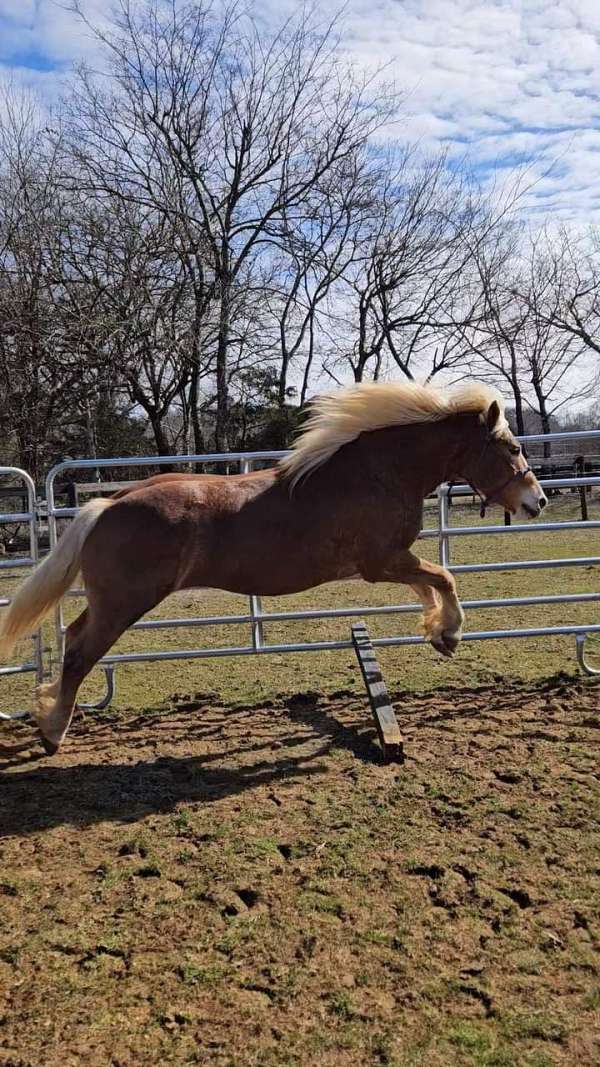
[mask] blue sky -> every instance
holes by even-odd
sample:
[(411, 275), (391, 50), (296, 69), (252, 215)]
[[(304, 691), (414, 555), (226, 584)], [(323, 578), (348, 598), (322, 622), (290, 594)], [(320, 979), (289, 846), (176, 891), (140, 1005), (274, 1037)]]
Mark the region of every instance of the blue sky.
[[(382, 63), (407, 95), (398, 134), (432, 151), (443, 147), (456, 157), (467, 155), (475, 171), (485, 176), (499, 169), (506, 176), (519, 164), (528, 163), (537, 182), (528, 199), (532, 212), (578, 223), (600, 222), (600, 0), (348, 0), (342, 19), (343, 46), (354, 61), (372, 68)], [(46, 103), (55, 100), (72, 64), (82, 58), (94, 59), (92, 40), (78, 19), (52, 0), (0, 0), (0, 79), (12, 78), (34, 87)], [(297, 0), (249, 0), (247, 7), (259, 17), (272, 24), (299, 6)], [(92, 18), (101, 16), (108, 6), (106, 0), (83, 0), (83, 6)], [(317, 8), (324, 18), (341, 9), (339, 1), (321, 0)]]

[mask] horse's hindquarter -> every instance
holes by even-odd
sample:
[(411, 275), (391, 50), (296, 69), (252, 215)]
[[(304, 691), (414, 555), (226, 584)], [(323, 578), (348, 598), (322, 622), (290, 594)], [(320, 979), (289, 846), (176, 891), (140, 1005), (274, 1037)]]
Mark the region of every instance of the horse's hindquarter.
[(189, 481), (181, 479), (168, 483), (151, 479), (138, 483), (125, 494), (119, 494), (113, 505), (102, 514), (84, 544), (81, 559), (81, 569), (87, 591), (93, 590), (105, 599), (116, 600), (130, 596), (134, 590), (145, 590), (155, 603), (180, 586), (182, 576), (188, 565), (191, 547), (205, 554), (210, 541), (210, 509), (197, 505), (202, 493), (196, 484), (200, 479), (191, 477)]

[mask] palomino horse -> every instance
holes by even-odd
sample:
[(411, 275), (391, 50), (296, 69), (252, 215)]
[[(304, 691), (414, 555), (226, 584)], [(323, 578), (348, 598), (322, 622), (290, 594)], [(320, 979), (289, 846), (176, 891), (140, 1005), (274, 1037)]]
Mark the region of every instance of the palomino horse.
[(143, 481), (109, 499), (95, 499), (83, 508), (50, 554), (19, 589), (5, 617), (0, 648), (6, 653), (24, 634), (34, 631), (81, 570), (88, 606), (67, 629), (62, 672), (55, 682), (38, 687), (36, 719), (47, 754), (55, 753), (66, 735), (81, 681), (128, 627), (175, 590), (198, 586), (213, 587), (241, 594), (286, 595), (334, 580), (360, 576), (365, 580), (406, 583), (416, 591), (424, 606), (424, 632), (441, 655), (452, 656), (461, 638), (463, 616), (453, 576), (441, 566), (419, 558), (408, 549), (420, 532), (424, 498), (444, 480), (466, 479), (486, 504), (497, 503), (516, 514), (537, 517), (547, 501), (506, 422), (500, 397), (490, 388), (475, 382), (449, 393), (414, 384), (362, 384), (318, 400), (291, 454), (274, 468), (235, 476), (166, 474)]

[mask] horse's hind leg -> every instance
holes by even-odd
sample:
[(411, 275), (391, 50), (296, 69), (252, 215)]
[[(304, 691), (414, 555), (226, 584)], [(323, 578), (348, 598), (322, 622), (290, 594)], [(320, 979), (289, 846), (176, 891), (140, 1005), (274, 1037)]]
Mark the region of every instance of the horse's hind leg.
[(130, 604), (126, 615), (124, 606), (120, 611), (113, 603), (110, 612), (99, 610), (100, 604), (91, 599), (87, 609), (68, 627), (65, 637), (65, 651), (60, 678), (54, 682), (40, 686), (36, 692), (38, 712), (34, 712), (40, 732), (42, 743), (47, 753), (51, 755), (57, 751), (69, 728), (78, 690), (85, 677), (131, 624), (155, 604), (146, 602), (134, 612)]
[(95, 625), (86, 609), (68, 628), (65, 637), (65, 650), (60, 677), (52, 683), (39, 686), (36, 691), (37, 709), (34, 713), (40, 732), (42, 743), (48, 754), (54, 754), (58, 749), (68, 730), (72, 716), (77, 692), (84, 678), (119, 635), (104, 637)]
[[(52, 709), (60, 688), (62, 673), (55, 680), (49, 683), (43, 683), (37, 686), (35, 690), (35, 695), (38, 708), (38, 719), (41, 714), (47, 713)], [(70, 647), (87, 622), (88, 613), (86, 609), (71, 623), (67, 629), (65, 636), (65, 650)]]

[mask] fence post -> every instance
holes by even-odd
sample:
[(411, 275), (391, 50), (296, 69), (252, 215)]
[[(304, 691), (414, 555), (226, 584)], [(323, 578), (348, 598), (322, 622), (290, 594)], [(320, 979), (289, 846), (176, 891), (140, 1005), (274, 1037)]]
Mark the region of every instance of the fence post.
[[(251, 618), (251, 633), (252, 647), (257, 651), (263, 647), (264, 643), (264, 631), (262, 619), (262, 608), (261, 597), (252, 594), (249, 598), (249, 607)], [(252, 469), (252, 461), (247, 458), (240, 460), (240, 473), (245, 474), (250, 473)]]
[(448, 568), (450, 560), (450, 542), (448, 533), (449, 525), (449, 503), (451, 488), (447, 485), (441, 485), (438, 489), (438, 497), (439, 533), (438, 537), (439, 555), (439, 561), (442, 566)]
[[(580, 485), (579, 491), (581, 514), (582, 520), (588, 521), (588, 511), (586, 491), (586, 487)], [(585, 457), (582, 454), (575, 459), (575, 467), (577, 476), (582, 477), (585, 475)]]
[[(14, 514), (18, 521), (18, 529), (25, 521), (28, 527), (29, 555), (13, 561), (9, 558), (0, 561), (0, 569), (13, 569), (13, 567), (36, 566), (39, 559), (39, 538), (37, 505), (35, 484), (28, 473), (19, 468), (4, 465), (0, 470), (0, 474), (19, 479), (24, 485), (14, 487), (14, 493), (9, 493), (20, 501), (21, 511), (12, 513), (8, 512), (0, 514), (1, 523), (12, 523)], [(44, 677), (43, 646), (41, 627), (32, 635), (33, 657), (31, 661), (17, 665), (0, 667), (0, 676), (8, 676), (22, 673), (33, 672), (39, 684)], [(0, 719), (7, 721), (27, 717), (27, 712), (18, 712), (10, 714), (0, 713)], [(9, 607), (11, 601), (11, 597), (0, 597), (0, 608)]]

